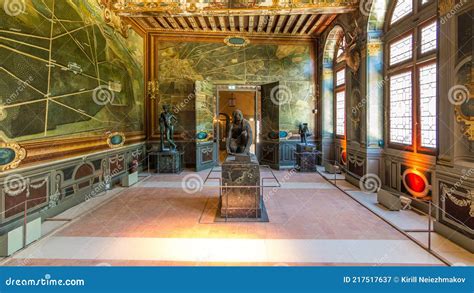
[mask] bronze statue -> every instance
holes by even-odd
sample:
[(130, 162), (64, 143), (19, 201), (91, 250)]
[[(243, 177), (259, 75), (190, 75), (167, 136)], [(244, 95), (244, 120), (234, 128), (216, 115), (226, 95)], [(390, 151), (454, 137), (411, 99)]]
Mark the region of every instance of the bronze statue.
[(163, 151), (167, 150), (165, 147), (165, 136), (167, 141), (168, 143), (171, 151), (172, 150), (176, 150), (176, 144), (175, 144), (173, 139), (174, 131), (174, 125), (177, 121), (177, 119), (170, 111), (170, 106), (168, 105), (162, 105), (163, 111), (160, 116), (159, 121), (160, 129), (161, 151)]
[(247, 120), (243, 118), (243, 113), (239, 110), (235, 110), (232, 115), (233, 121), (230, 127), (226, 143), (227, 154), (244, 154), (248, 155), (250, 152), (250, 147), (252, 144), (253, 132), (250, 124)]
[(301, 143), (307, 144), (307, 137), (311, 136), (310, 135), (310, 132), (308, 127), (308, 123), (300, 123), (299, 126), (299, 132), (301, 140)]

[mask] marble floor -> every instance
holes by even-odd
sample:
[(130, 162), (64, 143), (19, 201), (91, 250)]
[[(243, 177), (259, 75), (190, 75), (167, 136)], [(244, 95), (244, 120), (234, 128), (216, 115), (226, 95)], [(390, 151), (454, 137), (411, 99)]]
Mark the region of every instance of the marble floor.
[[(362, 192), (359, 188), (346, 181), (336, 180), (337, 187), (341, 189), (368, 209), (400, 230), (405, 232), (424, 247), (428, 248), (428, 217), (425, 213), (412, 209), (396, 211), (390, 211), (378, 203), (376, 194), (372, 193)], [(431, 247), (432, 251), (441, 257), (447, 262), (452, 265), (463, 266), (474, 266), (474, 254), (454, 243), (447, 238), (431, 230)], [(430, 221), (436, 221), (433, 217)]]
[[(90, 206), (83, 212), (43, 238), (3, 261), (3, 265), (234, 265), (374, 265), (445, 265), (441, 261), (316, 173), (293, 173), (286, 171), (274, 171), (282, 186), (278, 189), (267, 188), (264, 192), (264, 198), (270, 222), (214, 222), (218, 201), (218, 189), (216, 184), (211, 182), (201, 185), (207, 175), (207, 171), (196, 173), (187, 171), (177, 175), (153, 175), (131, 188), (121, 188), (94, 208)], [(199, 186), (192, 192), (184, 187), (189, 180), (195, 180)]]

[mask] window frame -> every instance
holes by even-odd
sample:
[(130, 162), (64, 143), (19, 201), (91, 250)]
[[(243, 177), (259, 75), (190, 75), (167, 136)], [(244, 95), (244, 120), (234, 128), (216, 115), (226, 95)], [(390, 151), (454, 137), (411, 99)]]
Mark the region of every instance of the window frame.
[(416, 27), (417, 33), (417, 38), (416, 42), (420, 45), (417, 48), (416, 52), (417, 56), (417, 60), (422, 59), (427, 56), (429, 56), (433, 55), (436, 51), (438, 47), (439, 41), (439, 40), (436, 36), (436, 45), (435, 49), (433, 49), (424, 53), (421, 52), (422, 42), (422, 30), (428, 26), (434, 23), (435, 23), (436, 30), (436, 34), (438, 37), (438, 21), (435, 16), (434, 18), (430, 18), (423, 22), (418, 26)]
[[(431, 64), (435, 64), (437, 72), (438, 74), (438, 69), (437, 60), (435, 59), (431, 59), (429, 60), (420, 62), (414, 66), (414, 74), (416, 78), (416, 87), (415, 89), (417, 97), (418, 97), (415, 102), (416, 107), (415, 112), (417, 117), (416, 122), (416, 127), (417, 127), (416, 131), (417, 141), (416, 139), (417, 144), (416, 149), (417, 147), (417, 152), (425, 154), (433, 155), (437, 155), (438, 144), (439, 144), (437, 136), (436, 141), (437, 146), (433, 148), (429, 147), (422, 146), (421, 141), (421, 136), (422, 132), (421, 127), (422, 127), (421, 122), (421, 108), (420, 87), (419, 85), (420, 81), (420, 69)], [(436, 73), (436, 99), (438, 99), (438, 75)], [(436, 132), (438, 132), (439, 128), (438, 118), (436, 121)], [(436, 109), (437, 107), (436, 114), (439, 110), (439, 104), (437, 101)]]
[(387, 21), (388, 19), (388, 30), (390, 30), (393, 26), (397, 26), (398, 25), (404, 20), (411, 17), (416, 14), (416, 5), (419, 3), (415, 3), (419, 1), (421, 7), (421, 0), (411, 0), (412, 2), (412, 8), (411, 12), (405, 15), (396, 21), (392, 23), (391, 22), (392, 17), (395, 10), (396, 4), (397, 4), (399, 0), (395, 0), (391, 5), (388, 16)]
[[(439, 19), (435, 16), (428, 16), (424, 13), (424, 9), (435, 2), (431, 0), (423, 5), (421, 4), (421, 0), (412, 0), (413, 11), (391, 25), (390, 22), (396, 4), (396, 0), (391, 6), (387, 13), (388, 19), (387, 24), (384, 31), (387, 36), (384, 41), (385, 44), (383, 48), (385, 57), (384, 75), (390, 80), (391, 76), (410, 71), (412, 80), (412, 145), (407, 145), (395, 142), (391, 142), (391, 127), (390, 110), (391, 106), (390, 91), (390, 81), (385, 85), (384, 98), (387, 104), (388, 113), (386, 114), (387, 120), (387, 131), (386, 135), (387, 143), (387, 148), (435, 156), (439, 151), (439, 120), (436, 118), (436, 147), (431, 148), (421, 145), (422, 130), (421, 119), (420, 78), (420, 68), (432, 64), (436, 64), (437, 73), (439, 69), (437, 53), (439, 46)], [(410, 34), (412, 35), (412, 58), (390, 65), (390, 45)], [(434, 22), (436, 26), (436, 48), (421, 54), (421, 30)], [(439, 75), (436, 73), (436, 103), (437, 113), (439, 113)], [(403, 33), (395, 35), (397, 29), (401, 30)], [(404, 22), (399, 20), (412, 20)]]
[[(415, 120), (413, 116), (414, 111), (415, 107), (415, 99), (414, 74), (412, 68), (401, 68), (395, 71), (389, 73), (389, 81), (387, 86), (388, 90), (388, 111), (387, 116), (388, 124), (387, 122), (388, 128), (388, 144), (390, 148), (401, 150), (405, 150), (414, 151), (415, 137)], [(391, 111), (390, 94), (390, 77), (394, 75), (402, 74), (410, 71), (411, 77), (412, 109), (411, 137), (412, 141), (411, 145), (394, 142), (390, 141), (391, 133), (391, 122), (390, 115)]]
[[(415, 46), (416, 42), (416, 38), (414, 29), (409, 29), (396, 37), (391, 39), (388, 43), (387, 49), (387, 53), (388, 59), (387, 57), (388, 65), (389, 69), (401, 67), (407, 64), (409, 64), (413, 62), (415, 58), (414, 51)], [(412, 49), (412, 54), (411, 58), (401, 61), (392, 65), (390, 64), (391, 54), (391, 44), (392, 44), (408, 36), (408, 35), (412, 35), (412, 46), (411, 51)]]
[[(344, 62), (339, 61), (334, 67), (333, 81), (334, 87), (333, 93), (334, 99), (333, 98), (334, 112), (334, 134), (335, 138), (343, 140), (346, 138), (347, 134), (347, 107), (347, 102), (346, 79), (346, 67)], [(345, 95), (344, 100), (344, 135), (337, 134), (337, 93), (342, 92), (343, 90)], [(344, 72), (344, 83), (337, 86), (337, 74), (340, 70)]]

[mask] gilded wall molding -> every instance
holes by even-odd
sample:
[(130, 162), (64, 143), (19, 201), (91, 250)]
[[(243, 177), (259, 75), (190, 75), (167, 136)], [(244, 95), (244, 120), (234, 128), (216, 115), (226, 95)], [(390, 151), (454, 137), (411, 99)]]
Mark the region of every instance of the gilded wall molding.
[(8, 143), (0, 142), (0, 171), (5, 171), (11, 169), (17, 168), (21, 162), (26, 158), (27, 153), (25, 149), (16, 143)]
[(111, 148), (117, 148), (122, 147), (125, 143), (125, 134), (121, 132), (112, 132), (114, 133), (110, 133), (107, 138), (107, 145)]
[(250, 44), (250, 40), (247, 38), (243, 36), (229, 36), (224, 39), (224, 43), (228, 46), (233, 47), (245, 47)]

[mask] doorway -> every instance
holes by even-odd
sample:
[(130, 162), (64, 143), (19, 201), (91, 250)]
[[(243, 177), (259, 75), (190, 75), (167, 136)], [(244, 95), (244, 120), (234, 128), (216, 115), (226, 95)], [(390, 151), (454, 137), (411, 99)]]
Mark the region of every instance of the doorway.
[(229, 129), (232, 122), (232, 113), (236, 110), (241, 110), (245, 119), (248, 120), (251, 126), (253, 135), (253, 139), (250, 151), (258, 156), (258, 152), (257, 147), (259, 136), (260, 127), (259, 123), (260, 111), (259, 87), (255, 86), (248, 86), (244, 85), (240, 86), (218, 86), (217, 93), (217, 103), (218, 105), (217, 110), (218, 124), (217, 131), (218, 157), (219, 163), (224, 162), (227, 156), (226, 146), (226, 142)]

